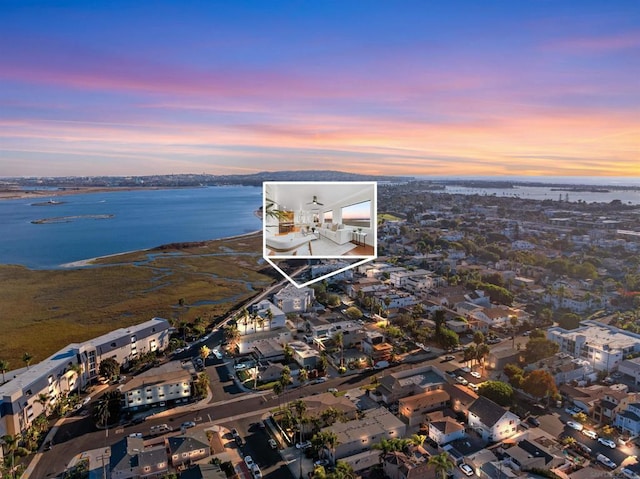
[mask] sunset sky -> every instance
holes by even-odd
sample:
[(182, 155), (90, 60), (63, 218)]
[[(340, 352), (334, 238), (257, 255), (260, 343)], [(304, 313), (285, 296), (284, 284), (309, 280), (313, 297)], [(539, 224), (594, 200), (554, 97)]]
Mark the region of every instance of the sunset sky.
[(328, 169), (375, 174), (452, 175), (640, 176), (640, 1), (616, 1), (454, 1), (299, 0), (295, 1), (55, 1), (6, 0), (0, 3), (0, 176), (127, 175), (182, 173), (234, 174), (273, 170)]

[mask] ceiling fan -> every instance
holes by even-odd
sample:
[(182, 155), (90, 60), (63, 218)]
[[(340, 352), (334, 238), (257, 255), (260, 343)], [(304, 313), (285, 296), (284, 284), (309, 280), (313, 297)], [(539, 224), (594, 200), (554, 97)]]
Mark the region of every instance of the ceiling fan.
[(325, 204), (318, 202), (317, 197), (316, 195), (313, 195), (313, 201), (306, 204), (310, 204), (322, 206)]

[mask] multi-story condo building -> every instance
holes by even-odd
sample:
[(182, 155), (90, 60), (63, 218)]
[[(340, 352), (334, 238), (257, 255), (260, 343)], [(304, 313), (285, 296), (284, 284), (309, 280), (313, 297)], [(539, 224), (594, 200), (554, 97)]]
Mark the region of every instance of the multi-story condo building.
[(170, 325), (166, 319), (155, 318), (140, 324), (119, 329), (83, 343), (70, 345), (55, 353), (45, 360), (28, 368), (5, 374), (12, 378), (0, 387), (0, 436), (7, 434), (16, 435), (28, 429), (34, 419), (55, 404), (60, 395), (82, 388), (97, 378), (100, 362), (107, 358), (113, 358), (126, 367), (133, 358), (142, 353), (164, 349), (168, 346)]
[(307, 287), (297, 288), (290, 284), (275, 293), (272, 297), (272, 302), (281, 310), (286, 314), (289, 313), (297, 313), (308, 312), (315, 301), (314, 290)]
[(547, 332), (547, 338), (559, 344), (561, 352), (566, 352), (577, 358), (583, 359), (589, 362), (595, 370), (609, 372), (617, 369), (627, 355), (640, 351), (640, 335), (594, 321), (588, 320), (582, 322), (579, 328), (570, 331), (559, 327), (550, 328)]

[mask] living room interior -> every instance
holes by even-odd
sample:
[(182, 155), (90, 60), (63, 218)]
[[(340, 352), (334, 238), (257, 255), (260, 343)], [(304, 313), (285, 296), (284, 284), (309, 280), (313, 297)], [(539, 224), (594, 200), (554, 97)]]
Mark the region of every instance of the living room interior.
[(264, 235), (265, 255), (302, 258), (306, 257), (321, 258), (333, 258), (343, 256), (370, 257), (376, 255), (376, 184), (372, 182), (265, 182), (264, 187)]

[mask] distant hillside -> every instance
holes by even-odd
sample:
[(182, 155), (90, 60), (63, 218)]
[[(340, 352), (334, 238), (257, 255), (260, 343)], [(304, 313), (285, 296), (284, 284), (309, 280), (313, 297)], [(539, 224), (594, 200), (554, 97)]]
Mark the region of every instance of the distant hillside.
[(229, 185), (236, 185), (259, 186), (265, 181), (388, 181), (393, 182), (414, 180), (412, 177), (405, 177), (370, 175), (365, 175), (329, 170), (306, 170), (304, 171), (279, 171), (271, 172), (267, 171), (246, 175), (218, 175), (196, 174), (160, 175), (136, 176), (55, 177), (6, 178), (1, 184), (27, 187), (62, 187), (66, 188), (81, 187), (187, 187)]

